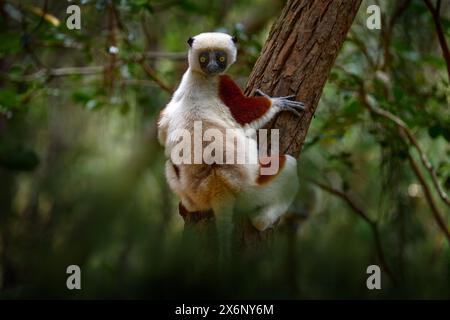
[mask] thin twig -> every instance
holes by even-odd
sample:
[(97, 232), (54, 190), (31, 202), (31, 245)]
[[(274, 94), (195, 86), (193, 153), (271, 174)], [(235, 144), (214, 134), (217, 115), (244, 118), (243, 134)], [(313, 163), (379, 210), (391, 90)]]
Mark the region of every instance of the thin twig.
[(339, 197), (346, 202), (348, 206), (370, 226), (371, 230), (374, 240), (377, 256), (381, 264), (383, 269), (388, 275), (392, 282), (396, 281), (395, 277), (392, 272), (387, 263), (382, 245), (377, 221), (372, 220), (359, 206), (355, 204), (348, 194), (340, 190), (334, 188), (325, 184), (319, 182), (312, 179), (307, 179), (311, 182), (323, 190), (329, 193)]
[[(388, 111), (371, 105), (367, 99), (363, 82), (356, 75), (348, 73), (342, 68), (349, 76), (357, 78), (358, 82), (361, 83), (360, 90), (360, 95), (363, 105), (371, 112), (394, 122), (397, 126), (406, 136), (409, 141), (418, 153), (422, 163), (429, 173), (433, 183), (440, 197), (446, 205), (450, 206), (450, 199), (449, 197), (440, 184), (436, 174), (435, 170), (426, 154), (421, 147), (417, 139), (405, 122), (397, 116)], [(410, 1), (406, 0), (403, 4), (398, 5), (397, 9), (390, 21), (389, 28), (391, 30), (396, 20), (407, 7)], [(435, 18), (440, 27), (440, 19), (439, 15), (440, 1), (438, 1), (436, 10), (429, 0), (424, 0)], [(444, 38), (444, 45), (442, 50), (448, 52), (448, 48)], [(449, 55), (449, 60), (446, 59), (447, 67), (450, 68), (450, 53)], [(364, 53), (364, 48), (360, 48)], [(450, 79), (450, 72), (449, 77)]]
[(99, 74), (104, 71), (104, 66), (89, 66), (85, 67), (69, 67), (50, 69), (42, 69), (32, 74), (26, 75), (17, 79), (23, 81), (33, 81), (43, 77), (49, 76), (54, 77), (59, 77), (75, 75), (88, 75)]
[[(370, 112), (383, 117), (392, 121), (396, 124), (399, 131), (405, 133), (409, 141), (414, 145), (420, 156), (422, 162), (429, 172), (433, 182), (442, 200), (447, 204), (449, 203), (447, 194), (441, 189), (433, 168), (425, 154), (420, 147), (415, 137), (405, 123), (399, 118), (388, 111), (372, 106), (367, 100), (365, 93), (361, 92), (364, 96), (362, 98), (362, 103), (367, 107)], [(435, 220), (439, 227), (444, 233), (450, 243), (450, 232), (447, 227), (442, 215), (433, 198), (429, 187), (416, 163), (412, 158), (410, 154), (408, 154), (410, 164), (425, 193), (427, 201), (432, 211)]]
[(390, 112), (377, 107), (370, 104), (365, 93), (364, 89), (362, 89), (361, 93), (361, 100), (363, 104), (370, 112), (389, 120), (395, 123), (398, 128), (406, 135), (408, 141), (411, 143), (418, 153), (422, 163), (429, 173), (433, 183), (440, 197), (446, 205), (450, 206), (450, 198), (439, 183), (435, 170), (426, 154), (423, 150), (414, 134), (404, 121)]
[(145, 58), (152, 59), (167, 59), (172, 60), (185, 61), (187, 58), (187, 54), (184, 52), (164, 52), (152, 51), (148, 51), (143, 54)]
[(383, 46), (384, 48), (384, 52), (383, 56), (384, 60), (382, 65), (381, 70), (385, 69), (388, 64), (389, 66), (391, 59), (391, 53), (390, 48), (394, 27), (398, 20), (406, 10), (410, 4), (412, 0), (405, 0), (401, 1), (397, 1), (395, 9), (388, 22), (386, 28), (383, 28), (381, 33)]
[(111, 2), (108, 7), (107, 17), (108, 29), (107, 43), (108, 53), (108, 59), (107, 63), (104, 68), (104, 82), (110, 95), (113, 91), (116, 77), (115, 68), (117, 60), (117, 52), (113, 51), (113, 48), (118, 50), (117, 27), (117, 21), (115, 13), (115, 3)]
[(44, 2), (43, 6), (42, 11), (40, 14), (40, 18), (38, 23), (34, 29), (30, 32), (30, 35), (35, 33), (40, 29), (43, 24), (45, 20), (45, 17), (47, 13), (48, 7), (48, 0), (44, 0)]
[[(18, 77), (15, 76), (13, 77), (7, 74), (0, 74), (0, 78), (4, 78), (10, 81), (23, 82), (28, 82), (37, 80), (41, 78), (48, 78), (69, 76), (76, 75), (91, 75), (102, 74), (105, 70), (105, 66), (88, 66), (84, 67), (69, 67), (49, 69), (43, 68), (34, 73)], [(133, 60), (141, 65), (143, 69), (158, 86), (165, 91), (169, 93), (173, 93), (173, 88), (166, 84), (160, 79), (155, 71), (142, 59)], [(115, 68), (123, 65), (123, 61), (116, 61)]]
[(432, 196), (430, 189), (427, 184), (424, 177), (417, 164), (414, 160), (410, 154), (408, 154), (408, 159), (411, 166), (421, 185), (426, 197), (429, 204), (432, 210), (433, 216), (439, 227), (445, 235), (450, 244), (450, 232), (445, 221), (442, 216)]
[[(149, 77), (162, 89), (170, 94), (173, 92), (173, 89), (169, 86), (163, 81), (161, 80), (155, 71), (145, 60), (145, 56), (143, 55), (137, 55), (134, 57), (134, 61), (140, 64)], [(124, 32), (126, 31), (123, 25), (120, 21), (121, 21), (120, 15), (118, 11), (117, 10), (116, 11), (114, 6), (113, 6), (116, 19), (122, 27), (119, 28), (119, 31)], [(129, 47), (131, 48), (131, 44), (127, 41), (124, 43)]]
[(375, 62), (371, 56), (370, 57), (369, 51), (364, 42), (364, 41), (359, 38), (355, 32), (350, 31), (350, 35), (347, 40), (353, 43), (362, 53), (365, 57), (369, 64), (369, 66), (373, 67), (375, 66)]
[[(368, 101), (364, 83), (364, 81), (357, 76), (344, 70), (350, 77), (353, 77), (358, 80), (359, 85), (360, 84), (358, 93), (362, 104), (368, 109), (370, 113), (380, 116), (395, 123), (403, 140), (405, 135), (407, 141), (414, 147), (419, 154), (422, 163), (429, 173), (433, 183), (440, 197), (447, 206), (450, 206), (450, 200), (448, 196), (441, 186), (437, 178), (434, 168), (426, 155), (423, 151), (413, 133), (404, 121), (390, 112), (374, 106)], [(410, 161), (410, 165), (425, 191), (427, 201), (432, 211), (434, 219), (449, 241), (450, 243), (449, 231), (443, 219), (439, 209), (434, 201), (429, 188), (424, 179), (422, 174), (414, 161)]]
[(147, 74), (160, 88), (169, 93), (173, 93), (173, 88), (172, 88), (160, 79), (156, 73), (150, 65), (146, 63), (147, 62), (143, 59), (138, 59), (137, 62), (141, 65), (143, 69)]
[(410, 143), (417, 151), (423, 165), (429, 173), (432, 180), (434, 186), (440, 197), (445, 204), (450, 207), (450, 198), (441, 186), (437, 177), (436, 172), (428, 157), (420, 145), (417, 139), (411, 130), (408, 126), (402, 119), (388, 111), (374, 106), (368, 101), (365, 87), (364, 86), (364, 82), (359, 77), (354, 74), (350, 73), (341, 67), (340, 69), (348, 75), (356, 79), (360, 85), (358, 94), (360, 98), (361, 103), (372, 113), (394, 122), (399, 129), (406, 135), (407, 139)]
[(312, 179), (308, 179), (308, 180), (322, 189), (339, 197), (343, 199), (359, 216), (369, 224), (371, 225), (375, 223), (368, 215), (351, 200), (347, 193), (344, 192), (327, 185), (321, 183)]
[(440, 46), (442, 51), (443, 57), (446, 63), (448, 76), (450, 81), (450, 51), (445, 37), (445, 33), (442, 26), (440, 14), (441, 1), (438, 0), (435, 8), (430, 0), (424, 0), (425, 3), (429, 10), (432, 15), (436, 30)]
[[(0, 76), (9, 80), (14, 81), (19, 81), (23, 82), (34, 81), (47, 76), (60, 77), (64, 76), (79, 75), (89, 75), (98, 74), (104, 72), (104, 66), (84, 66), (80, 67), (73, 67), (51, 68), (43, 68), (33, 73), (27, 75), (19, 76), (12, 77), (6, 74), (1, 74)], [(177, 52), (169, 52), (149, 51), (142, 54), (134, 54), (130, 61), (141, 63), (142, 56), (146, 59), (158, 59), (183, 60), (187, 57), (185, 53)], [(117, 61), (115, 65), (116, 68), (121, 66), (128, 61), (122, 60)]]

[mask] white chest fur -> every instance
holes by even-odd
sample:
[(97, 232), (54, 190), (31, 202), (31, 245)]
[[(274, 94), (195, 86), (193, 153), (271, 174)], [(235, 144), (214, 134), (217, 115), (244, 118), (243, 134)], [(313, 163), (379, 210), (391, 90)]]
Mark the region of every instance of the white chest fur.
[(211, 124), (213, 122), (215, 126), (227, 129), (240, 128), (239, 124), (233, 118), (229, 110), (220, 99), (218, 93), (218, 78), (206, 77), (188, 69), (184, 75), (180, 84), (174, 95), (164, 111), (160, 123), (160, 127), (167, 127), (168, 135), (165, 142), (166, 148), (170, 149), (173, 141), (170, 136), (170, 132), (174, 132), (177, 129), (191, 129), (195, 121), (206, 121)]

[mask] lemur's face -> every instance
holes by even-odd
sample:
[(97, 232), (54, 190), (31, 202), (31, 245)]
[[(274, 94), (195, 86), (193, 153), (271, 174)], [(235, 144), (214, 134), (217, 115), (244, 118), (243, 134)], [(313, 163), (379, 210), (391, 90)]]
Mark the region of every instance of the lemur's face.
[(212, 50), (208, 51), (203, 51), (199, 53), (198, 57), (198, 61), (201, 68), (204, 73), (208, 75), (215, 75), (221, 73), (225, 71), (227, 67), (227, 53), (222, 50)]
[(189, 65), (192, 70), (203, 74), (207, 76), (214, 76), (225, 72), (228, 67), (236, 60), (236, 38), (224, 33), (212, 32), (214, 33), (203, 33), (193, 37), (189, 38), (188, 43), (190, 47), (189, 54)]

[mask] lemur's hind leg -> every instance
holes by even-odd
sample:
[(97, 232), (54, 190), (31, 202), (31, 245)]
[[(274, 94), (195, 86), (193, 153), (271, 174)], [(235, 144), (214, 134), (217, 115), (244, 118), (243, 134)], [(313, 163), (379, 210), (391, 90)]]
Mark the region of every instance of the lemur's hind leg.
[(269, 228), (274, 226), (278, 219), (288, 210), (289, 206), (277, 205), (267, 207), (263, 208), (258, 214), (251, 219), (252, 225), (261, 232)]
[(263, 176), (258, 179), (259, 185), (252, 189), (250, 196), (259, 198), (258, 202), (260, 205), (256, 213), (252, 218), (252, 223), (258, 230), (262, 231), (274, 225), (275, 222), (284, 214), (285, 214), (293, 202), (298, 190), (298, 181), (296, 159), (289, 155), (282, 155), (280, 158), (280, 167), (277, 174), (270, 176)]

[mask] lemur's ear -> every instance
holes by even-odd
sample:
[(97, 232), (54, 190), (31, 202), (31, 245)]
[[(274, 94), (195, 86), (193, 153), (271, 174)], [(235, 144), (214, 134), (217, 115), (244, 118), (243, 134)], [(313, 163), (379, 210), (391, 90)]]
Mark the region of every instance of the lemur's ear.
[(238, 40), (236, 36), (233, 36), (232, 39), (233, 42), (236, 43), (238, 42)]
[(192, 46), (193, 41), (194, 43), (194, 39), (195, 38), (191, 37), (187, 40), (187, 44), (188, 43), (191, 48)]

